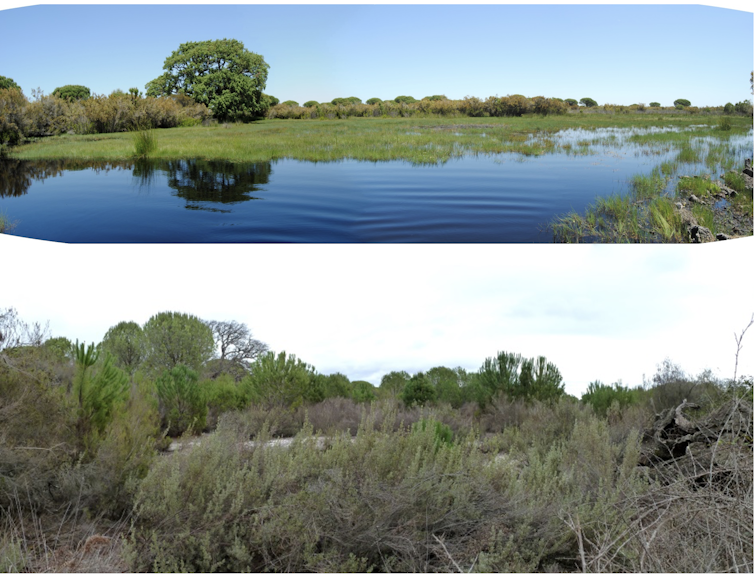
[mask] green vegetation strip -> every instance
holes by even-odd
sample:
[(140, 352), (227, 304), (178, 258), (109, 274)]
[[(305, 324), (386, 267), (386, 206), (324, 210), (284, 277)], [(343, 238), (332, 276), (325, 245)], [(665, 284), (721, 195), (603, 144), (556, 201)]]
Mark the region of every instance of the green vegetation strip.
[[(674, 126), (680, 128), (707, 123), (707, 128), (661, 134), (662, 138), (638, 139), (636, 143), (680, 145), (692, 136), (721, 135), (714, 118), (676, 118), (665, 120), (639, 114), (619, 115), (595, 115), (535, 116), (516, 118), (354, 118), (344, 120), (265, 120), (248, 124), (231, 124), (161, 129), (155, 131), (157, 147), (149, 150), (150, 157), (168, 159), (196, 158), (245, 162), (268, 161), (285, 158), (314, 161), (334, 161), (344, 159), (375, 161), (404, 160), (419, 164), (437, 164), (467, 154), (489, 154), (512, 153), (535, 155), (558, 152), (573, 153), (588, 153), (589, 139), (579, 143), (577, 149), (567, 145), (562, 148), (546, 136), (568, 128), (594, 129), (608, 127), (627, 127)], [(90, 135), (63, 135), (44, 138), (12, 148), (11, 156), (20, 159), (62, 159), (117, 160), (143, 155), (143, 150), (135, 151), (134, 135), (127, 133)], [(724, 132), (725, 136), (742, 133), (750, 128), (746, 118), (732, 118), (734, 129)]]

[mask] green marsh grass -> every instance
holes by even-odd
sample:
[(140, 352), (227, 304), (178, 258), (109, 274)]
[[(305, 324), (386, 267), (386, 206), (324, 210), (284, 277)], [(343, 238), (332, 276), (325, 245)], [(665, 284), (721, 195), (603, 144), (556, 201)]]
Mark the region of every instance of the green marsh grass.
[(684, 178), (679, 180), (676, 187), (676, 191), (683, 192), (687, 195), (693, 194), (702, 199), (720, 191), (720, 187), (711, 180), (701, 177), (694, 177), (692, 178)]
[(650, 220), (655, 230), (659, 231), (665, 242), (680, 242), (683, 237), (683, 231), (680, 216), (674, 207), (671, 199), (667, 197), (655, 197), (649, 204), (649, 208)]
[(698, 204), (694, 204), (691, 210), (692, 214), (700, 225), (709, 229), (714, 234), (718, 233), (715, 224), (713, 211), (707, 206)]
[(738, 173), (732, 172), (727, 172), (724, 177), (725, 184), (730, 188), (740, 193), (744, 193), (746, 190), (745, 181), (742, 175)]
[[(657, 118), (640, 114), (614, 116), (591, 114), (580, 116), (575, 114), (566, 116), (485, 118), (416, 118), (351, 118), (344, 120), (265, 120), (248, 124), (229, 124), (227, 128), (218, 125), (160, 129), (160, 150), (152, 151), (151, 157), (165, 159), (213, 159), (237, 162), (258, 162), (285, 158), (315, 161), (333, 161), (343, 159), (375, 161), (404, 160), (420, 164), (442, 163), (452, 158), (474, 153), (495, 154), (510, 152), (530, 156), (560, 152), (560, 148), (547, 135), (567, 128), (644, 127), (670, 124), (681, 127), (708, 121), (708, 127), (663, 136), (660, 140), (631, 138), (635, 143), (655, 145), (681, 145), (693, 135), (715, 135), (713, 118), (676, 118), (667, 122), (658, 122)], [(133, 158), (134, 142), (127, 133), (55, 136), (15, 147), (11, 153), (17, 159), (55, 159), (68, 158), (113, 160)], [(731, 133), (744, 132), (744, 123), (734, 118)], [(587, 153), (591, 141), (577, 141), (578, 153)]]

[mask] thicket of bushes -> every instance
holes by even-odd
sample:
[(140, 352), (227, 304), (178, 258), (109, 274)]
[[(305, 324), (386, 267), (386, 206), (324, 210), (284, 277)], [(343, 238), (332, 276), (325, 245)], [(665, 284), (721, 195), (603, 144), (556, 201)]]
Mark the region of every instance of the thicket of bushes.
[(267, 111), (266, 118), (297, 119), (329, 119), (355, 117), (405, 117), (438, 115), (443, 116), (498, 117), (509, 116), (521, 116), (528, 113), (547, 115), (552, 114), (565, 114), (570, 106), (558, 98), (546, 98), (539, 96), (531, 99), (520, 95), (500, 97), (493, 96), (484, 100), (474, 97), (467, 97), (462, 100), (451, 100), (439, 95), (417, 100), (408, 96), (400, 96), (393, 100), (370, 99), (364, 104), (357, 98), (337, 98), (329, 103), (306, 102), (304, 106), (292, 105), (285, 103), (272, 106)]
[(0, 89), (0, 143), (17, 144), (23, 138), (56, 135), (66, 133), (83, 134), (120, 132), (151, 128), (166, 128), (199, 124), (210, 117), (211, 113), (205, 105), (196, 103), (188, 97), (181, 95), (159, 98), (144, 98), (138, 94), (116, 91), (108, 96), (99, 95), (78, 99), (71, 97), (69, 92), (62, 92), (60, 96), (35, 93), (31, 101), (17, 88)]
[[(189, 314), (159, 313), (142, 326), (128, 321), (114, 326), (100, 346), (72, 344), (64, 337), (47, 339), (44, 328), (23, 324), (12, 309), (0, 311), (0, 564), (6, 570), (70, 570), (54, 563), (53, 548), (66, 546), (83, 558), (86, 536), (114, 529), (122, 533), (115, 564), (97, 567), (145, 571), (564, 571), (705, 571), (752, 570), (751, 468), (742, 465), (722, 483), (703, 484), (671, 466), (658, 481), (642, 463), (642, 433), (664, 406), (675, 407), (685, 398), (700, 404), (703, 412), (738, 401), (752, 402), (750, 377), (731, 382), (718, 381), (707, 372), (693, 378), (667, 360), (643, 389), (594, 382), (580, 401), (563, 393), (558, 369), (545, 360), (502, 353), (488, 359), (476, 373), (439, 367), (420, 374), (392, 371), (367, 399), (363, 382), (351, 382), (343, 374), (322, 375), (293, 356), (268, 352), (235, 322), (204, 322)], [(214, 428), (198, 445), (158, 457), (169, 435)], [(751, 456), (751, 421), (735, 453)], [(206, 339), (206, 327), (214, 338), (215, 359), (195, 339)], [(289, 448), (268, 445), (270, 438), (296, 436)], [(191, 368), (176, 353), (176, 346), (197, 356)], [(463, 394), (487, 389), (483, 404)], [(647, 525), (661, 526), (661, 536), (649, 537)], [(689, 546), (698, 551), (678, 553)]]

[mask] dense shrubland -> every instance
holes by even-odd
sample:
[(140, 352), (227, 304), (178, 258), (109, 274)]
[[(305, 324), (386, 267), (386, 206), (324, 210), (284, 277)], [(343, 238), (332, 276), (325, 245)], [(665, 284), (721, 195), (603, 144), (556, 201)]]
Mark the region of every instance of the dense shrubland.
[(83, 98), (74, 98), (67, 92), (57, 95), (45, 95), (34, 90), (32, 100), (28, 100), (18, 88), (0, 89), (0, 143), (16, 144), (25, 138), (56, 135), (69, 133), (84, 134), (122, 132), (154, 128), (165, 128), (196, 125), (211, 117), (208, 107), (182, 95), (157, 98), (143, 97), (138, 94), (116, 91), (108, 96), (98, 95)]
[[(323, 375), (291, 354), (271, 352), (239, 322), (207, 322), (189, 314), (158, 313), (142, 326), (130, 321), (115, 325), (97, 346), (47, 336), (45, 326), (25, 324), (12, 309), (0, 310), (0, 562), (6, 571), (372, 571), (752, 571), (751, 409), (751, 377), (722, 380), (707, 372), (692, 377), (667, 359), (641, 387), (593, 382), (580, 400), (564, 393), (559, 369), (545, 359), (502, 352), (485, 360), (477, 372), (438, 366), (422, 373), (389, 372), (378, 387), (337, 374)], [(719, 441), (725, 471), (689, 474), (681, 465), (651, 466), (644, 433), (658, 415), (686, 400), (700, 406), (694, 421), (743, 413), (742, 430)], [(160, 455), (174, 437), (183, 434), (183, 449)], [(275, 447), (272, 438), (293, 437), (290, 447)], [(191, 436), (203, 433), (200, 443), (190, 446)]]

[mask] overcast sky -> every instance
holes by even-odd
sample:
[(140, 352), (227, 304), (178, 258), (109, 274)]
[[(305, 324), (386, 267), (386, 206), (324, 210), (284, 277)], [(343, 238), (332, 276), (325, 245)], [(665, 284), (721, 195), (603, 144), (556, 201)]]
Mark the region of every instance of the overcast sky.
[[(47, 93), (64, 84), (83, 84), (99, 95), (135, 87), (144, 91), (146, 83), (162, 74), (165, 59), (184, 42), (231, 38), (242, 41), (247, 49), (262, 55), (270, 67), (266, 91), (284, 101), (329, 101), (337, 97), (394, 99), (397, 95), (424, 96), (442, 94), (454, 99), (512, 94), (580, 99), (587, 96), (601, 103), (629, 104), (656, 101), (667, 107), (680, 97), (698, 106), (732, 104), (750, 97), (749, 76), (753, 66), (753, 19), (751, 4), (740, 0), (721, 0), (713, 5), (434, 5), (55, 5), (27, 6), (0, 11), (0, 74), (15, 80), (29, 97), (35, 87)], [(2, 0), (3, 6), (24, 6), (25, 0)]]
[[(52, 335), (99, 342), (109, 327), (128, 319), (142, 324), (159, 311), (182, 311), (206, 319), (244, 321), (256, 336), (276, 351), (286, 351), (315, 366), (320, 373), (342, 372), (353, 380), (365, 379), (377, 385), (382, 375), (392, 370), (420, 371), (439, 365), (477, 370), (486, 358), (503, 351), (545, 356), (561, 369), (568, 392), (579, 397), (591, 380), (639, 385), (666, 356), (693, 375), (708, 367), (724, 378), (732, 376), (735, 352), (734, 332), (741, 333), (754, 311), (750, 290), (753, 238), (706, 245), (615, 246), (519, 245), (216, 245), (67, 245), (0, 235), (4, 277), (0, 285), (0, 308), (15, 307), (24, 321), (49, 321)], [(754, 328), (745, 341), (738, 373), (754, 373)]]

